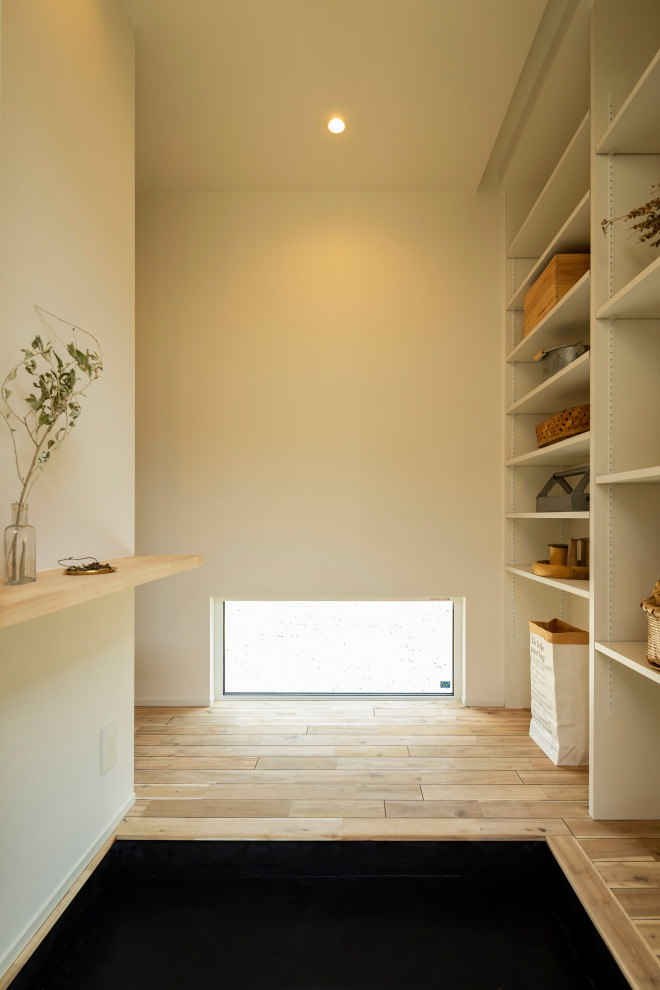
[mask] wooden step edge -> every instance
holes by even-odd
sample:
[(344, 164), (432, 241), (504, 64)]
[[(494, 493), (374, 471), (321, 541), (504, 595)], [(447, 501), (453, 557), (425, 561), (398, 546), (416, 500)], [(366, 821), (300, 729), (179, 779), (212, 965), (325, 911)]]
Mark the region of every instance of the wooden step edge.
[(660, 962), (655, 954), (609, 888), (574, 836), (559, 835), (547, 837), (547, 844), (575, 892), (633, 990), (660, 990)]
[(117, 836), (116, 829), (105, 841), (41, 925), (6, 971), (0, 977), (0, 990), (7, 990), (23, 967), (33, 954), (100, 863), (116, 840)]

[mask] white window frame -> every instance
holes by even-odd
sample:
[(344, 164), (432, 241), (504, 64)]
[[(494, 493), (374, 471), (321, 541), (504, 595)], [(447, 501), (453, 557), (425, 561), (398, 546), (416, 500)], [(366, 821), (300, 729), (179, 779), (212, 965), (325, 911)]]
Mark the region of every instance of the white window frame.
[[(343, 598), (321, 599), (308, 598), (303, 601), (331, 600), (336, 601), (420, 602), (435, 601), (452, 601), (453, 607), (453, 694), (436, 694), (430, 693), (401, 695), (394, 693), (369, 694), (365, 693), (309, 693), (301, 694), (259, 693), (224, 693), (224, 628), (225, 602), (233, 599), (211, 598), (210, 606), (211, 626), (211, 667), (214, 683), (212, 695), (215, 699), (224, 697), (261, 699), (266, 698), (296, 699), (305, 697), (332, 698), (358, 698), (362, 699), (377, 698), (429, 698), (435, 701), (448, 701), (463, 700), (463, 693), (465, 658), (465, 597), (436, 597)], [(254, 601), (278, 601), (282, 599), (265, 599), (259, 598)]]

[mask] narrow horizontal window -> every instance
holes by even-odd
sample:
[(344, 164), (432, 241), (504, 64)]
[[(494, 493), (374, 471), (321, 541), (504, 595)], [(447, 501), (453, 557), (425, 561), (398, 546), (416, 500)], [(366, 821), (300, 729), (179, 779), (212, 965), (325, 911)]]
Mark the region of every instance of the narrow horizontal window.
[(324, 601), (302, 602), (226, 601), (224, 607), (224, 693), (341, 694), (427, 694), (451, 696), (454, 692), (454, 604), (451, 600), (427, 601)]

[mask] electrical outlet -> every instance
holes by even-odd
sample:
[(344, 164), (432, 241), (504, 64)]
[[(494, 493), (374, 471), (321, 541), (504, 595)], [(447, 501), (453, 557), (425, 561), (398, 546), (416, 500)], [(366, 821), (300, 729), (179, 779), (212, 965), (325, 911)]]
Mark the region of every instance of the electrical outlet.
[(101, 772), (103, 776), (116, 765), (117, 761), (118, 739), (118, 721), (113, 719), (101, 732)]

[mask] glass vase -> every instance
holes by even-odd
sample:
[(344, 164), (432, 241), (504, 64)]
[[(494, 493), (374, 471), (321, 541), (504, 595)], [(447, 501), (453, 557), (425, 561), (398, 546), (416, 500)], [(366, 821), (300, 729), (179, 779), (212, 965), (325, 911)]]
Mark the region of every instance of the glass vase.
[(36, 581), (36, 546), (35, 529), (27, 523), (28, 504), (15, 502), (12, 506), (12, 524), (4, 530), (4, 585), (18, 585)]

